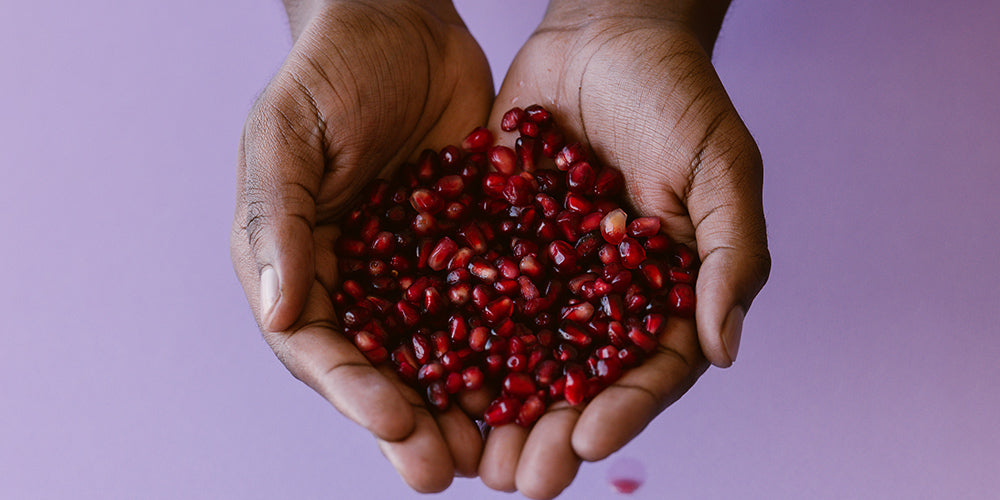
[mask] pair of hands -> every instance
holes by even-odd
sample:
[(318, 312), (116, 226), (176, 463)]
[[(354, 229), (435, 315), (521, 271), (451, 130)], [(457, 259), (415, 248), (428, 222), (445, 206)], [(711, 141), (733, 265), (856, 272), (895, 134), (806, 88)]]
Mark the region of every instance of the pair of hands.
[[(541, 499), (555, 496), (571, 483), (582, 460), (600, 460), (625, 445), (665, 408), (680, 397), (711, 364), (728, 367), (736, 357), (744, 313), (767, 278), (770, 264), (761, 203), (762, 169), (756, 145), (739, 118), (712, 67), (709, 54), (722, 15), (708, 22), (691, 7), (684, 9), (663, 1), (654, 8), (620, 1), (589, 8), (553, 0), (545, 19), (517, 56), (496, 99), (486, 58), (451, 4), (440, 0), (352, 1), (286, 1), (296, 43), (282, 67), (257, 101), (246, 123), (240, 147), (237, 204), (231, 238), (233, 263), (264, 337), (289, 371), (374, 435), (380, 448), (410, 487), (423, 492), (444, 490), (455, 475), (480, 477), (487, 486)], [(390, 368), (373, 367), (339, 330), (330, 298), (337, 276), (333, 248), (339, 216), (369, 179), (391, 176), (394, 168), (425, 150), (459, 142), (474, 127), (488, 122), (503, 142), (511, 142), (496, 127), (507, 108), (542, 103), (571, 136), (590, 145), (602, 162), (622, 169), (633, 204), (642, 214), (659, 216), (668, 235), (696, 248), (703, 261), (696, 287), (699, 301), (694, 321), (671, 318), (656, 353), (582, 408), (554, 404), (530, 430), (511, 425), (493, 429), (484, 442), (471, 416), (482, 408), (470, 402), (441, 413), (426, 408), (419, 394), (400, 381)]]

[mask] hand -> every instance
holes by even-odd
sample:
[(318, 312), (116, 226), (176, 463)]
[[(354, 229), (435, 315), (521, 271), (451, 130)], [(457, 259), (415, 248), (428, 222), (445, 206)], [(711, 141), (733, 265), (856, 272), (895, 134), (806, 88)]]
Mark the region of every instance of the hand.
[(696, 286), (698, 301), (695, 320), (671, 318), (657, 351), (646, 363), (632, 370), (582, 408), (556, 403), (529, 431), (511, 424), (493, 430), (487, 438), (479, 473), (486, 485), (499, 490), (519, 490), (530, 498), (551, 498), (563, 490), (574, 478), (581, 460), (601, 460), (630, 441), (659, 413), (685, 393), (711, 363), (726, 368), (736, 357), (743, 315), (768, 276), (770, 264), (762, 210), (762, 167), (758, 149), (733, 107), (710, 62), (710, 46), (715, 34), (699, 33), (691, 19), (654, 7), (602, 17), (599, 9), (571, 6), (586, 11), (577, 16), (553, 3), (541, 25), (518, 54), (498, 95), (489, 123), (496, 125), (507, 108), (538, 103), (552, 111), (557, 122), (578, 140), (590, 145), (601, 162), (622, 169), (633, 205), (641, 214), (659, 216), (666, 234), (695, 248), (703, 261)]
[(247, 119), (239, 152), (238, 197), (231, 237), (233, 263), (263, 336), (290, 372), (322, 395), (342, 413), (373, 433), (381, 450), (409, 485), (420, 492), (442, 491), (456, 474), (475, 475), (483, 443), (475, 423), (458, 409), (432, 414), (426, 409), (419, 394), (399, 381), (391, 369), (375, 369), (349, 340), (342, 336), (330, 299), (337, 270), (333, 248), (338, 232), (337, 223), (347, 204), (371, 178), (389, 176), (401, 162), (415, 159), (424, 148), (441, 148), (485, 122), (492, 102), (492, 82), (486, 59), (450, 3), (432, 0), (351, 2), (319, 1), (289, 3), (289, 15), (297, 39), (282, 68), (263, 92)]

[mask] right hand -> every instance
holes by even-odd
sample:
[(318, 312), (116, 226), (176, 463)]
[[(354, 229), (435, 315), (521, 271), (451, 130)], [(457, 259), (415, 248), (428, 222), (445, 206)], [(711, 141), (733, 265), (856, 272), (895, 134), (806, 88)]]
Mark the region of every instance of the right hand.
[(305, 17), (292, 20), (298, 37), (286, 61), (255, 104), (245, 124), (239, 152), (237, 203), (231, 237), (232, 262), (264, 338), (291, 373), (322, 395), (342, 413), (375, 434), (380, 449), (410, 486), (421, 492), (443, 491), (456, 475), (475, 476), (483, 444), (475, 423), (457, 407), (442, 413), (429, 413), (420, 395), (400, 381), (390, 369), (373, 367), (341, 332), (329, 295), (338, 278), (333, 246), (338, 233), (337, 222), (357, 193), (374, 177), (388, 177), (403, 161), (412, 160), (425, 148), (440, 149), (485, 122), (493, 102), (493, 85), (486, 58), (450, 3), (432, 1), (316, 1), (301, 9)]

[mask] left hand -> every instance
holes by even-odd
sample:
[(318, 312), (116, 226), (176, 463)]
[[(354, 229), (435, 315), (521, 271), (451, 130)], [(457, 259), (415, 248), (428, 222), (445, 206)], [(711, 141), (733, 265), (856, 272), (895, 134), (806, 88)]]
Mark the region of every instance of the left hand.
[[(497, 125), (506, 109), (538, 103), (552, 111), (558, 124), (574, 139), (590, 145), (600, 162), (622, 169), (631, 201), (640, 214), (660, 217), (665, 234), (696, 249), (702, 261), (696, 288), (698, 300), (695, 320), (670, 318), (657, 350), (644, 364), (633, 369), (583, 407), (573, 407), (563, 402), (553, 405), (530, 430), (509, 424), (490, 431), (478, 472), (487, 485), (497, 490), (518, 491), (531, 498), (550, 498), (560, 493), (574, 479), (581, 460), (601, 460), (627, 444), (657, 415), (687, 391), (711, 363), (726, 368), (735, 360), (744, 313), (767, 279), (770, 266), (762, 206), (762, 163), (757, 146), (736, 112), (710, 61), (710, 50), (692, 24), (674, 16), (645, 11), (641, 16), (602, 17), (595, 13), (570, 23), (556, 17), (551, 6), (545, 20), (518, 54), (497, 97), (489, 123)], [(496, 130), (501, 142), (512, 141)]]

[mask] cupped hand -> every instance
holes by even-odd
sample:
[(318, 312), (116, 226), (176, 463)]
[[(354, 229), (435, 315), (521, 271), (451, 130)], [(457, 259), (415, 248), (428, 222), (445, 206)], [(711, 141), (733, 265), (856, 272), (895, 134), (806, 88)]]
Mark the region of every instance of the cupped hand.
[(710, 62), (710, 43), (683, 17), (649, 8), (633, 15), (602, 16), (591, 11), (566, 21), (551, 6), (545, 20), (515, 58), (495, 103), (489, 123), (497, 125), (506, 109), (538, 103), (552, 111), (557, 122), (577, 140), (590, 145), (600, 162), (622, 169), (633, 206), (643, 215), (660, 217), (665, 233), (697, 250), (702, 262), (696, 286), (698, 299), (695, 319), (670, 318), (657, 350), (644, 364), (631, 370), (582, 408), (558, 402), (529, 430), (510, 425), (495, 429), (488, 435), (479, 472), (483, 481), (493, 489), (518, 490), (530, 498), (551, 498), (571, 483), (582, 460), (602, 460), (634, 438), (653, 418), (687, 391), (710, 364), (726, 368), (736, 359), (744, 313), (767, 279), (770, 266), (762, 208), (762, 166), (758, 149), (735, 110)]
[(399, 381), (391, 370), (375, 369), (341, 332), (330, 300), (337, 268), (333, 251), (338, 221), (350, 201), (371, 178), (389, 176), (401, 162), (415, 159), (424, 148), (440, 148), (485, 122), (492, 102), (492, 82), (485, 56), (449, 2), (434, 1), (297, 1), (289, 12), (296, 41), (284, 64), (256, 102), (246, 122), (239, 151), (237, 203), (231, 237), (232, 261), (264, 338), (291, 373), (331, 402), (339, 411), (373, 433), (380, 448), (407, 483), (419, 492), (439, 491), (449, 486), (455, 474), (475, 475), (483, 443), (474, 422), (458, 409), (431, 414), (417, 393)]

